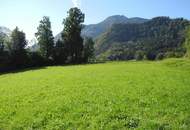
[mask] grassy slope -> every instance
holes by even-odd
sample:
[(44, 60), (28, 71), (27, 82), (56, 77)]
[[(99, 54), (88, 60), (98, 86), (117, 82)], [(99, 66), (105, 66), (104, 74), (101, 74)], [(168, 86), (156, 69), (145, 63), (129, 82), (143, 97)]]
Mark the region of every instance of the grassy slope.
[(53, 128), (58, 130), (63, 129), (73, 129), (77, 128), (82, 130), (85, 129), (131, 129), (135, 128), (140, 130), (143, 129), (149, 130), (158, 129), (186, 130), (190, 129), (190, 61), (184, 60), (172, 59), (160, 62), (116, 62), (103, 64), (60, 67), (48, 67), (43, 69), (12, 74), (0, 75), (0, 130), (47, 129), (53, 130)]

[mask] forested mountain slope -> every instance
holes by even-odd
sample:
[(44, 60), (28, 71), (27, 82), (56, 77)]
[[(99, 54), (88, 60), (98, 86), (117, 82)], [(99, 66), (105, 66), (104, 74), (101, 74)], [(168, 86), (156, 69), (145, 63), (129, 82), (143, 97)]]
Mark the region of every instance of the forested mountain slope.
[(149, 21), (144, 23), (138, 24), (116, 24), (111, 27), (108, 31), (100, 36), (96, 39), (96, 55), (103, 58), (114, 60), (118, 59), (121, 60), (125, 60), (132, 59), (136, 57), (147, 58), (153, 60), (157, 58), (170, 57), (174, 56), (175, 57), (179, 57), (184, 55), (186, 51), (183, 44), (185, 40), (185, 30), (188, 25), (189, 25), (189, 21), (182, 18), (172, 19), (168, 17), (156, 17)]

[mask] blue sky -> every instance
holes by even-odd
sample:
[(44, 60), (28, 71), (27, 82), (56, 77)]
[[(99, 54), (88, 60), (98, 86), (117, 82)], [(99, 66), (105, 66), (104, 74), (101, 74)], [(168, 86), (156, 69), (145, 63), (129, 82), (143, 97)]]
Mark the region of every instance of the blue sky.
[[(85, 14), (86, 16), (85, 20), (85, 24), (90, 24), (97, 23), (103, 20), (107, 17), (113, 15), (119, 14), (120, 15), (124, 15), (128, 17), (136, 17), (151, 18), (157, 16), (169, 16), (173, 18), (179, 17), (183, 17), (189, 19), (190, 19), (190, 0), (78, 0), (78, 5)], [(40, 20), (41, 20), (43, 16), (49, 16), (52, 23), (52, 29), (55, 36), (59, 32), (63, 29), (62, 20), (66, 17), (66, 13), (73, 5), (72, 0), (0, 0), (0, 26), (5, 26), (11, 29), (13, 29), (17, 26), (26, 33), (26, 36), (29, 40), (33, 38)]]

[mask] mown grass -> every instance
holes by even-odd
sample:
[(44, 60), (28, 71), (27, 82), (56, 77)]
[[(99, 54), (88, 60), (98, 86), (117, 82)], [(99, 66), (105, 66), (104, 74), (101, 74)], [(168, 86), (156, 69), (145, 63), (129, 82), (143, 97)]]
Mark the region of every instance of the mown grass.
[(142, 62), (114, 62), (102, 64), (90, 65), (65, 66), (50, 67), (42, 68), (42, 69), (10, 74), (5, 74), (0, 76), (0, 130), (46, 130), (63, 130), (68, 129), (93, 130), (124, 130), (128, 129), (145, 130), (190, 130), (190, 61), (185, 59), (171, 59), (159, 62), (150, 62), (146, 61)]

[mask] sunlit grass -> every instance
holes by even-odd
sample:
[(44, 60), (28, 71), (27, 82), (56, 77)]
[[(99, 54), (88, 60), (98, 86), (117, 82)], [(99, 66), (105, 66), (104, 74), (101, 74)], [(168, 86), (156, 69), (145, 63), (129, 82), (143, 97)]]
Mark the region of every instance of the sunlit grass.
[(100, 130), (111, 129), (116, 130), (120, 129), (155, 130), (163, 130), (167, 129), (176, 130), (190, 130), (190, 61), (183, 59), (171, 59), (159, 62), (150, 62), (146, 61), (140, 62), (114, 62), (102, 64), (89, 65), (63, 66), (42, 68), (38, 70), (32, 70), (18, 73), (6, 74), (0, 76), (0, 130), (16, 130), (47, 129), (51, 130), (78, 129), (82, 130), (87, 129), (91, 130), (94, 129)]

